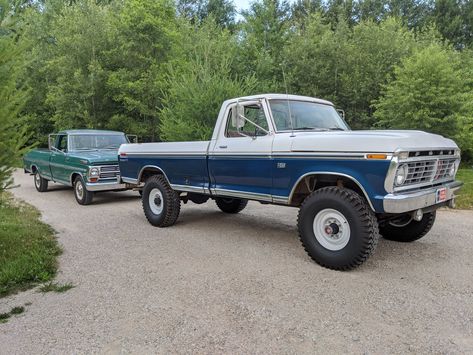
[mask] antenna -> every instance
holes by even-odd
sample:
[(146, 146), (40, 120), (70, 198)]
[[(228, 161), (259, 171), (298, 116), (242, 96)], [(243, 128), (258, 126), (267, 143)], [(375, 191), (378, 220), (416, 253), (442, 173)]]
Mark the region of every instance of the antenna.
[(285, 86), (286, 96), (288, 108), (289, 117), (291, 126), (291, 136), (289, 137), (294, 137), (294, 124), (293, 122), (291, 109), (289, 99), (288, 88), (285, 75), (284, 66), (282, 62), (281, 65), (282, 71), (284, 84)]

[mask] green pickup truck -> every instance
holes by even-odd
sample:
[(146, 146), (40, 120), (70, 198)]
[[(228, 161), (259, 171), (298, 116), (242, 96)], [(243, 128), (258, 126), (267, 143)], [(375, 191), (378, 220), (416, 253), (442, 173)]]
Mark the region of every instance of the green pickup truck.
[(87, 205), (91, 203), (95, 192), (100, 191), (118, 191), (128, 189), (132, 186), (121, 182), (118, 161), (118, 149), (122, 143), (130, 143), (129, 138), (122, 132), (98, 130), (69, 130), (49, 135), (49, 149), (34, 149), (24, 156), (24, 172), (34, 175), (34, 183), (38, 192), (45, 192), (48, 188), (48, 182), (52, 181), (73, 187), (76, 200), (80, 205)]

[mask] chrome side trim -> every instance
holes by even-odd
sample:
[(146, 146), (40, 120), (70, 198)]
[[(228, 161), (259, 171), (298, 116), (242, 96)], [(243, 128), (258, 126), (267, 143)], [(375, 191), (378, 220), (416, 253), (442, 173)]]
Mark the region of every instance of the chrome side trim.
[(289, 204), (289, 202), (287, 196), (278, 196), (272, 195), (273, 203), (284, 204)]
[(74, 171), (70, 174), (69, 179), (68, 185), (71, 186), (72, 186), (74, 182), (72, 178), (74, 174), (80, 175), (84, 182), (85, 183), (87, 183), (87, 179), (84, 178), (83, 172), (85, 173), (88, 171), (86, 170), (82, 172), (78, 171)]
[(369, 197), (366, 191), (362, 185), (358, 180), (351, 176), (346, 174), (341, 173), (318, 171), (314, 171), (316, 172), (309, 172), (303, 175), (297, 180), (292, 189), (288, 199), (288, 203), (289, 205), (292, 201), (292, 200), (295, 190), (297, 186), (305, 177), (315, 175), (331, 175), (344, 177), (349, 179), (353, 181), (362, 191), (365, 197), (369, 204), (370, 207), (374, 212), (375, 210)]
[(131, 178), (127, 177), (123, 177), (122, 175), (121, 180), (127, 183), (133, 184), (137, 184), (139, 183), (138, 179)]
[(155, 165), (146, 165), (142, 167), (138, 176), (138, 183), (142, 182), (141, 181), (142, 175), (145, 170), (149, 168), (151, 169), (155, 169), (161, 172), (169, 184), (171, 185), (170, 181), (167, 176), (163, 169)]
[(437, 192), (440, 188), (446, 188), (447, 196), (445, 202), (455, 198), (455, 192), (464, 184), (459, 181), (454, 181), (454, 182), (423, 190), (407, 193), (399, 193), (401, 194), (391, 193), (383, 197), (383, 208), (386, 213), (401, 213), (408, 212), (423, 208), (429, 207), (438, 204), (436, 200)]
[(206, 157), (207, 153), (207, 151), (198, 152), (190, 151), (188, 152), (124, 152), (124, 154), (127, 154), (122, 158), (126, 158), (128, 156), (157, 156), (161, 157), (169, 156), (173, 157), (180, 156), (188, 157), (186, 156), (199, 157)]
[(248, 199), (252, 200), (263, 201), (272, 202), (272, 196), (268, 194), (264, 194), (248, 192), (244, 192), (235, 190), (220, 189), (216, 188), (211, 188), (211, 191), (213, 195), (218, 196), (226, 196), (231, 197)]
[(192, 192), (204, 194), (210, 194), (210, 190), (203, 187), (200, 187), (187, 185), (171, 184), (171, 188), (174, 190), (185, 192)]

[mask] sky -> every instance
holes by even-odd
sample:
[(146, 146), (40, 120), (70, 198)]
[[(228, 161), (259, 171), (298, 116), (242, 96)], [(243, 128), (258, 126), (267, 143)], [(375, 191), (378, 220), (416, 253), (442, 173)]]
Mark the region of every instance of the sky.
[(234, 0), (234, 3), (236, 7), (237, 11), (244, 10), (248, 9), (249, 8), (249, 4), (251, 0)]

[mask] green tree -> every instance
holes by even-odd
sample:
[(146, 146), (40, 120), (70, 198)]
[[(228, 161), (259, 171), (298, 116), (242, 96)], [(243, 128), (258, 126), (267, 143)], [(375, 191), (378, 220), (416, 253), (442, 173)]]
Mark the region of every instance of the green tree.
[(412, 129), (420, 129), (458, 139), (462, 148), (471, 154), (471, 149), (473, 137), (471, 116), (473, 116), (472, 105), (473, 97), (470, 86), (471, 82), (465, 80), (460, 58), (458, 54), (449, 49), (435, 44), (433, 44), (425, 48), (417, 51), (411, 56), (404, 59), (401, 64), (395, 68), (395, 78), (384, 88), (383, 95), (375, 103), (376, 110), (375, 116), (378, 120), (379, 126), (391, 128)]
[(180, 16), (188, 20), (195, 24), (201, 24), (209, 17), (213, 17), (216, 23), (223, 28), (233, 29), (235, 25), (235, 19), (236, 11), (235, 6), (231, 0), (177, 0), (177, 10)]
[(179, 43), (180, 52), (184, 54), (183, 60), (175, 64), (168, 77), (168, 90), (164, 102), (164, 107), (161, 112), (161, 139), (168, 141), (201, 140), (210, 140), (220, 106), (223, 101), (230, 98), (254, 93), (256, 82), (253, 77), (242, 78), (235, 74), (232, 69), (236, 51), (238, 51), (236, 38), (227, 31), (221, 31), (220, 27), (212, 21), (208, 21), (200, 28), (189, 26), (182, 28), (182, 39)]
[(397, 19), (389, 19), (379, 24), (369, 21), (364, 21), (353, 28), (349, 27), (347, 23), (341, 20), (333, 31), (330, 25), (324, 24), (324, 19), (319, 15), (315, 15), (309, 21), (306, 28), (295, 35), (293, 40), (286, 48), (286, 53), (288, 73), (288, 80), (290, 91), (301, 94), (329, 99), (346, 111), (349, 123), (355, 128), (368, 128), (373, 124), (371, 101), (379, 97), (382, 85), (387, 83), (395, 65), (400, 63), (401, 59), (410, 54), (417, 44), (414, 37)]
[(177, 37), (177, 25), (174, 4), (169, 0), (131, 0), (126, 2), (114, 19), (111, 41), (113, 45), (107, 55), (107, 61), (110, 68), (106, 89), (108, 93), (113, 99), (118, 108), (117, 112), (112, 115), (108, 127), (127, 131), (138, 135), (146, 140), (158, 140), (159, 111), (162, 107), (162, 98), (167, 89), (165, 79), (169, 62), (174, 61), (173, 46)]
[(14, 168), (24, 149), (27, 139), (25, 129), (21, 127), (18, 118), (18, 114), (24, 104), (25, 98), (25, 92), (16, 87), (16, 75), (17, 67), (16, 58), (21, 51), (8, 36), (0, 37), (0, 193), (10, 187), (13, 182), (11, 176)]
[(64, 9), (53, 24), (51, 31), (51, 37), (53, 43), (51, 56), (48, 60), (46, 69), (51, 76), (51, 81), (47, 87), (47, 96), (45, 104), (50, 105), (54, 113), (52, 118), (57, 129), (74, 128), (106, 128), (110, 118), (110, 113), (113, 109), (114, 104), (110, 98), (106, 85), (107, 81), (107, 72), (104, 66), (105, 54), (112, 47), (109, 40), (110, 24), (109, 7), (98, 5), (92, 0), (84, 0)]
[(243, 12), (244, 20), (242, 27), (242, 41), (241, 50), (239, 53), (239, 61), (242, 65), (239, 71), (244, 75), (249, 75), (254, 74), (258, 79), (259, 83), (258, 87), (259, 91), (279, 91), (284, 90), (283, 79), (281, 65), (284, 59), (284, 49), (287, 43), (290, 33), (290, 15), (289, 6), (286, 1), (274, 0), (260, 0), (262, 1), (253, 2), (249, 10)]

